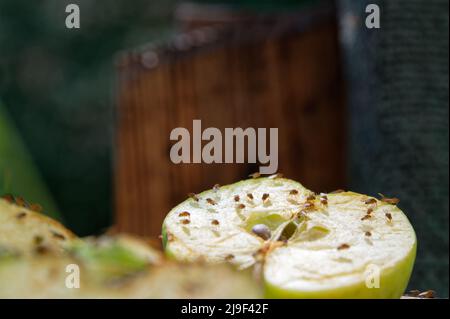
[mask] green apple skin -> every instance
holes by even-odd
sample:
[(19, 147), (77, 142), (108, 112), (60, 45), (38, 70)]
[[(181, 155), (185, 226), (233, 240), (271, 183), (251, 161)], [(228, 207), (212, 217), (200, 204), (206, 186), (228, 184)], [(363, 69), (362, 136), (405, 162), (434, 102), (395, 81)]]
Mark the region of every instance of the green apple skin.
[[(298, 291), (282, 289), (271, 284), (266, 281), (264, 283), (264, 294), (265, 298), (274, 299), (399, 299), (404, 293), (409, 281), (413, 268), (416, 255), (416, 243), (406, 258), (393, 267), (382, 271), (380, 279), (380, 288), (367, 288), (364, 282), (355, 285), (343, 287), (338, 289), (309, 292), (305, 291)], [(171, 259), (179, 259), (176, 255), (170, 251), (170, 247), (167, 243), (167, 236), (164, 240), (165, 228), (163, 226), (163, 245), (166, 256)]]
[(381, 271), (380, 288), (367, 288), (364, 282), (358, 284), (331, 290), (313, 291), (297, 291), (281, 289), (272, 285), (266, 281), (263, 286), (265, 290), (264, 294), (266, 298), (277, 299), (361, 299), (398, 299), (403, 295), (408, 284), (410, 276), (412, 272), (416, 255), (416, 251), (417, 243), (411, 250), (407, 257), (393, 267)]
[(171, 252), (170, 248), (169, 247), (168, 238), (166, 229), (165, 224), (163, 224), (162, 229), (161, 235), (162, 241), (162, 245), (164, 253), (164, 254), (168, 259), (173, 260), (178, 260), (177, 256)]

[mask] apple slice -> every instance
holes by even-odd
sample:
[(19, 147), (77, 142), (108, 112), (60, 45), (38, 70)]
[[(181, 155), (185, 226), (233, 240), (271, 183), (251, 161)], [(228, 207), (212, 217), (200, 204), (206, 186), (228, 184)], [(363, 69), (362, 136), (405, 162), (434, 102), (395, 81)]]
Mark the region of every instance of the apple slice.
[(170, 211), (163, 224), (163, 242), (166, 254), (180, 260), (205, 260), (212, 263), (228, 261), (243, 269), (255, 266), (261, 271), (268, 297), (302, 298), (400, 298), (406, 287), (415, 261), (416, 239), (413, 228), (401, 210), (394, 205), (395, 201), (386, 199), (378, 200), (372, 197), (351, 192), (316, 195), (295, 181), (274, 176), (270, 178), (257, 178), (206, 191), (183, 202)]
[[(256, 298), (261, 297), (261, 290), (248, 273), (239, 272), (229, 265), (210, 265), (202, 263), (187, 264), (164, 260), (161, 253), (144, 244), (139, 239), (121, 235), (115, 237), (105, 236), (97, 239), (79, 240), (63, 255), (50, 252), (46, 254), (21, 256), (0, 254), (0, 298)], [(76, 273), (79, 274), (79, 289), (74, 289), (66, 284), (73, 284)], [(79, 271), (74, 271), (74, 266), (78, 266)]]
[(56, 252), (63, 252), (65, 246), (77, 237), (74, 234), (58, 222), (46, 216), (32, 210), (17, 203), (12, 199), (4, 199), (0, 198), (0, 247), (5, 247), (17, 254), (28, 255), (50, 250)]

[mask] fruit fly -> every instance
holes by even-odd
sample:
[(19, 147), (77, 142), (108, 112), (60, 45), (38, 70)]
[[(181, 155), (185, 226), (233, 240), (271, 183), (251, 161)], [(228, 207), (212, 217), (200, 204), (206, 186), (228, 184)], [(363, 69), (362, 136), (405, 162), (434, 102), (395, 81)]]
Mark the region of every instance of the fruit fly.
[(232, 260), (232, 258), (233, 260), (235, 256), (232, 254), (227, 254), (229, 255), (225, 256), (225, 260), (228, 261)]
[(258, 178), (262, 175), (258, 172), (256, 172), (254, 173), (249, 175), (249, 177), (254, 178)]
[(14, 200), (14, 196), (10, 194), (6, 194), (2, 196), (2, 198), (10, 203), (12, 203), (16, 200)]
[(198, 202), (199, 200), (199, 199), (195, 193), (190, 193), (189, 192), (188, 197)]
[(52, 231), (53, 238), (54, 237), (58, 239), (63, 240), (67, 239), (65, 237), (65, 236), (55, 231)]
[(21, 197), (17, 197), (16, 196), (15, 201), (18, 206), (27, 207), (28, 207), (28, 205), (25, 200)]
[(16, 217), (17, 219), (21, 219), (25, 217), (26, 217), (27, 214), (25, 212), (21, 212), (17, 214)]
[(390, 213), (386, 213), (385, 215), (387, 219), (391, 222), (392, 220), (392, 214)]
[(177, 216), (182, 217), (189, 217), (190, 215), (190, 213), (186, 211), (179, 213), (179, 215)]
[(307, 221), (311, 219), (307, 216), (307, 212), (303, 210), (299, 211), (301, 212), (296, 213), (296, 217), (298, 221), (298, 222)]
[(431, 290), (427, 290), (427, 291), (422, 292), (417, 295), (417, 297), (422, 298), (434, 298), (435, 296), (435, 291)]
[(388, 198), (383, 195), (384, 194), (379, 193), (379, 194), (381, 198), (380, 200), (383, 202), (393, 205), (396, 205), (401, 201), (397, 198)]
[(328, 205), (328, 199), (326, 195), (322, 195), (320, 198), (320, 200), (321, 204), (326, 205)]
[(345, 243), (342, 244), (336, 248), (339, 250), (349, 249), (350, 247), (350, 245)]
[(42, 206), (36, 203), (34, 203), (30, 205), (30, 209), (33, 211), (37, 212), (41, 212), (42, 210)]

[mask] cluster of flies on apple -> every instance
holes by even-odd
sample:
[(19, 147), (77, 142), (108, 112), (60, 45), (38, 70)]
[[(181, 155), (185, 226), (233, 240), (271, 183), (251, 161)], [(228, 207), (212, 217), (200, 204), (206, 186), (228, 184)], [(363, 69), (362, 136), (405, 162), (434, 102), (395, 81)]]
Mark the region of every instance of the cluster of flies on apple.
[[(312, 194), (306, 198), (306, 202), (302, 204), (297, 202), (294, 198), (300, 193), (295, 188), (289, 191), (288, 201), (292, 204), (303, 206), (296, 216), (299, 219), (308, 219), (307, 215), (316, 209), (315, 202), (317, 196), (319, 196), (319, 201), (322, 206), (327, 207), (328, 205), (328, 199), (326, 194), (322, 193), (320, 195)], [(270, 228), (266, 225), (261, 223), (253, 226), (251, 230), (253, 234), (267, 242), (271, 239), (272, 235)], [(363, 201), (368, 207), (365, 214), (361, 219), (362, 221), (369, 220), (373, 217), (373, 213), (379, 201), (374, 198), (369, 198)], [(234, 195), (234, 200), (237, 212), (241, 211), (246, 208), (245, 204), (241, 202), (241, 197), (238, 195)], [(188, 225), (190, 222), (190, 212), (184, 211), (178, 214), (180, 218), (182, 218), (180, 222), (184, 225)], [(380, 201), (393, 205), (397, 205), (399, 201), (397, 198), (388, 198), (381, 194), (379, 194), (381, 198)], [(270, 200), (270, 193), (264, 193), (261, 198), (262, 203), (268, 203)], [(346, 243), (341, 243), (337, 248), (337, 250), (342, 250), (349, 249), (350, 245)], [(255, 200), (254, 195), (249, 192), (246, 196), (246, 200), (251, 203)], [(195, 193), (191, 193), (187, 195), (197, 203), (200, 199)], [(206, 198), (205, 200), (209, 205), (213, 206), (217, 205), (217, 202), (211, 198)], [(392, 214), (386, 211), (385, 215), (387, 222), (392, 223)], [(221, 223), (216, 219), (211, 221), (211, 226), (217, 226)], [(259, 178), (261, 173), (255, 173), (248, 176), (252, 178)], [(366, 237), (371, 237), (372, 233), (368, 230), (363, 232)], [(220, 190), (220, 185), (216, 184), (213, 188), (214, 192)], [(270, 178), (278, 178), (282, 177), (282, 174), (276, 174), (269, 177)], [(225, 260), (230, 260), (234, 258), (232, 254), (225, 256)], [(346, 192), (340, 189), (330, 193), (333, 194), (344, 192)], [(267, 250), (271, 248), (266, 245), (261, 250)], [(282, 240), (282, 244), (287, 244), (287, 240)]]
[[(23, 198), (19, 196), (14, 196), (10, 194), (7, 194), (0, 197), (5, 200), (9, 203), (38, 213), (42, 213), (42, 206), (36, 203), (29, 203)], [(33, 242), (35, 246), (35, 252), (38, 254), (43, 254), (48, 252), (49, 248), (45, 245), (44, 241), (44, 237), (40, 235), (34, 235)], [(62, 241), (66, 240), (66, 237), (62, 234), (54, 230), (50, 229), (49, 232), (52, 237)], [(20, 221), (25, 220), (28, 214), (24, 211), (21, 211), (16, 214), (15, 218)]]

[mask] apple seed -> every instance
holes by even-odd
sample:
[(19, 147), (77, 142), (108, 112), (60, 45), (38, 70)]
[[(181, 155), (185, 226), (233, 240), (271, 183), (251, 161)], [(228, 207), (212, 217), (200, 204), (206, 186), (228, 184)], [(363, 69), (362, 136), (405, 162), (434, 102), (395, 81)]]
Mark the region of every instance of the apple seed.
[(252, 227), (252, 232), (258, 236), (265, 240), (268, 240), (271, 236), (271, 232), (269, 228), (264, 224), (257, 224)]

